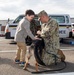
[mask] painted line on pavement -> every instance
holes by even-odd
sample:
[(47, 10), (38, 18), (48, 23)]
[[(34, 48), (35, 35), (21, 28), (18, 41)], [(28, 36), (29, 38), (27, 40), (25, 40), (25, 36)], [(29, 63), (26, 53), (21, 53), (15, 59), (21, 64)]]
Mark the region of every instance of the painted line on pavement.
[[(74, 75), (74, 72), (68, 72), (66, 73), (61, 73), (49, 74), (42, 74), (43, 75)], [(40, 75), (41, 75), (41, 74), (40, 74)]]
[(71, 51), (69, 50), (74, 50), (74, 48), (69, 48), (71, 49), (59, 49), (62, 50), (66, 50)]
[[(16, 50), (0, 50), (0, 53), (3, 53), (6, 52), (4, 53), (9, 52), (16, 52)], [(74, 48), (70, 48), (72, 49), (59, 49), (61, 50), (65, 51), (63, 50), (69, 51), (74, 50)]]
[(0, 50), (1, 53), (3, 53), (6, 52), (4, 53), (9, 52), (16, 52), (16, 50)]

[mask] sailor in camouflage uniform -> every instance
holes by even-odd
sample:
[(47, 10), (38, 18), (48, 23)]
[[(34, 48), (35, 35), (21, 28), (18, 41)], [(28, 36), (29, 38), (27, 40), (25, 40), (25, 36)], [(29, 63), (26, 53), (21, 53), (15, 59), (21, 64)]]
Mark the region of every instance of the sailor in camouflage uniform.
[[(45, 43), (45, 49), (43, 50), (43, 52), (42, 52), (42, 59), (43, 61), (46, 65), (49, 65), (55, 62), (55, 60), (54, 58), (53, 55), (49, 54), (47, 52), (55, 54), (57, 56), (60, 58), (60, 55), (58, 54), (58, 50), (59, 50), (59, 26), (58, 23), (56, 22), (56, 20), (50, 18), (44, 10), (42, 11), (38, 15), (39, 16), (39, 19), (42, 22), (42, 25), (41, 26), (42, 26), (42, 29), (41, 32), (38, 32), (38, 34), (40, 34), (42, 38), (44, 39), (44, 43)], [(57, 61), (61, 61), (61, 59), (58, 59)], [(47, 50), (45, 51), (45, 50)], [(46, 51), (48, 51), (46, 52)]]

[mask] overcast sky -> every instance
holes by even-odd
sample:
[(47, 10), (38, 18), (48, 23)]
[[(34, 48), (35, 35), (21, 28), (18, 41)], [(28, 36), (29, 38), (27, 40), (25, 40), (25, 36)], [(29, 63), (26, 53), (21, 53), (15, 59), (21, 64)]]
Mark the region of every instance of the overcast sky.
[(40, 12), (41, 10), (45, 10), (48, 14), (68, 14), (72, 17), (74, 17), (74, 0), (0, 0), (0, 20), (2, 20), (10, 18), (11, 19), (15, 19), (18, 15), (23, 14), (24, 14), (27, 9), (31, 9), (35, 11), (36, 14)]

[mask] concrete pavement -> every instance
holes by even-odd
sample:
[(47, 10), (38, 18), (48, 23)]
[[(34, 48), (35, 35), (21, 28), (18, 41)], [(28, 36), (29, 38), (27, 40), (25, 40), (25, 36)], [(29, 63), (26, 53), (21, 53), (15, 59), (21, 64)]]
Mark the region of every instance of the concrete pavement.
[[(14, 63), (14, 59), (16, 52), (16, 48), (17, 48), (15, 44), (9, 44), (11, 40), (10, 39), (8, 40), (7, 38), (7, 40), (1, 37), (0, 40), (0, 75), (33, 75), (33, 74), (27, 71), (24, 71), (22, 68), (24, 67), (21, 67), (17, 64)], [(53, 74), (57, 74), (58, 72), (58, 75), (59, 75), (60, 72), (61, 74), (62, 75), (63, 73), (67, 74), (65, 73), (70, 73), (74, 72), (74, 46), (72, 45), (65, 44), (61, 44), (61, 48), (66, 56), (66, 60), (67, 66), (64, 70), (52, 72), (44, 73), (42, 75), (46, 75), (46, 74), (50, 75)], [(28, 66), (28, 70), (32, 72), (33, 71), (35, 71), (35, 67), (34, 64), (35, 66), (35, 61), (34, 56), (32, 56), (30, 62), (30, 64), (32, 65)], [(51, 69), (55, 69), (61, 67), (63, 67), (63, 64), (59, 64), (61, 65), (53, 66), (49, 67), (50, 70)], [(47, 68), (43, 67), (39, 67), (39, 70), (44, 70), (49, 69)], [(34, 75), (36, 75), (35, 73)], [(42, 74), (38, 74), (40, 75)]]
[[(15, 53), (14, 51), (10, 52), (0, 52), (0, 75), (31, 75), (33, 74), (27, 71), (24, 71), (22, 68), (24, 67), (21, 67), (17, 64), (14, 63), (14, 59)], [(67, 66), (64, 70), (52, 72), (44, 73), (42, 74), (50, 74), (51, 75), (53, 72), (53, 74), (56, 73), (63, 73), (70, 72), (74, 72), (74, 57), (73, 59), (74, 55), (74, 51), (63, 51), (66, 56), (66, 60)], [(31, 71), (35, 71), (35, 65), (34, 67), (35, 63), (33, 55), (30, 61), (31, 66), (28, 66), (28, 70)], [(44, 70), (45, 68), (43, 67), (39, 67), (39, 70)], [(57, 67), (57, 68), (55, 67), (52, 68), (53, 70), (55, 68), (56, 70), (59, 66), (58, 64)], [(60, 64), (62, 68), (62, 66), (64, 65)], [(50, 70), (51, 68), (51, 66), (50, 68), (49, 66)], [(47, 69), (48, 68), (46, 68), (46, 69)]]

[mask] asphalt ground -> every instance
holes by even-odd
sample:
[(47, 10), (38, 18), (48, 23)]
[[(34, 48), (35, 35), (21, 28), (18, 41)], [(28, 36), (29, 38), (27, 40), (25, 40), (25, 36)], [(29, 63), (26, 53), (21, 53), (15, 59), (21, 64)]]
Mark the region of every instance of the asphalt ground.
[[(16, 52), (16, 46), (17, 48), (16, 44), (8, 44), (13, 40), (7, 40), (1, 37), (0, 40), (0, 75), (33, 75), (31, 72), (35, 71), (35, 60), (33, 55), (30, 60), (30, 65), (28, 66), (28, 70), (30, 71), (27, 71), (23, 70), (23, 67), (21, 67), (17, 64), (15, 64), (14, 59)], [(62, 49), (66, 57), (66, 61), (65, 59), (67, 65), (66, 68), (60, 71), (50, 72), (47, 73), (45, 72), (41, 74), (44, 75), (49, 74), (49, 75), (53, 74), (57, 74), (58, 73), (58, 75), (60, 75), (59, 73), (61, 73), (61, 74), (64, 73), (70, 73), (74, 72), (74, 45), (63, 44), (59, 44), (62, 46), (60, 48)], [(48, 67), (48, 68), (41, 66), (38, 67), (40, 71), (50, 69), (50, 70), (53, 69), (58, 69), (63, 67), (65, 65), (62, 63), (58, 64), (56, 66), (54, 65)], [(36, 75), (35, 73), (34, 75)]]

